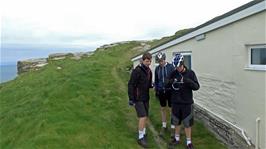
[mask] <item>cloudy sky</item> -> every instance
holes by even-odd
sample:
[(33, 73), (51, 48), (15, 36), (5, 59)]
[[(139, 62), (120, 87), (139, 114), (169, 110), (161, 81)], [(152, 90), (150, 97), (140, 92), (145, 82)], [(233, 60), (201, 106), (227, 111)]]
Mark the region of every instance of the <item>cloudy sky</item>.
[(195, 27), (217, 16), (221, 15), (250, 1), (250, 0), (156, 0), (3, 0), (0, 5), (1, 13), (1, 63), (5, 61), (10, 61), (30, 57), (33, 55), (37, 56), (44, 55), (48, 51), (49, 53), (58, 52), (58, 50), (73, 50), (86, 51), (93, 50), (97, 47), (104, 44), (120, 41), (133, 40), (148, 40), (162, 37), (172, 35), (177, 31), (181, 29)]

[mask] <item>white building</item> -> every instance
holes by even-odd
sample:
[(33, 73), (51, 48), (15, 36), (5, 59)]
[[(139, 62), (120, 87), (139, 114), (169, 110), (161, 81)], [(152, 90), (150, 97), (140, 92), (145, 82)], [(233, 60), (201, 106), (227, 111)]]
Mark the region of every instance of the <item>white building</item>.
[[(196, 73), (201, 86), (200, 90), (194, 93), (195, 107), (195, 116), (200, 119), (231, 148), (237, 148), (241, 149), (250, 148), (255, 148), (266, 149), (266, 56), (266, 0), (255, 0), (198, 26), (188, 33), (182, 36), (163, 44), (149, 50), (149, 52), (153, 55), (153, 59), (151, 67), (154, 71), (155, 65), (154, 57), (158, 51), (165, 52), (169, 63), (176, 52), (183, 53), (185, 56), (186, 65), (192, 68)], [(142, 55), (138, 55), (132, 59), (134, 66), (138, 65)]]

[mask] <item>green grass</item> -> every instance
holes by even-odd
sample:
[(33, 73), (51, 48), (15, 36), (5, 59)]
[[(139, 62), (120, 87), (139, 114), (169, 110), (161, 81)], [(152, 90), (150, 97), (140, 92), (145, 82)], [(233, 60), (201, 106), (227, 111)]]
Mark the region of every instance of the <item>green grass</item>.
[(166, 43), (175, 39), (184, 35), (192, 30), (194, 28), (189, 28), (187, 29), (183, 29), (178, 31), (173, 35), (168, 36), (164, 37), (160, 38), (162, 39), (157, 39), (150, 42), (151, 47), (150, 49), (156, 48), (156, 47)]
[[(39, 71), (35, 71), (22, 74), (12, 81), (0, 85), (0, 149), (67, 149), (98, 148), (102, 149), (107, 148), (135, 149), (140, 148), (136, 143), (137, 131), (137, 120), (135, 110), (127, 106), (127, 83), (129, 76), (127, 69), (131, 64), (130, 58), (139, 52), (131, 50), (140, 43), (135, 42), (110, 48), (104, 51), (96, 51), (93, 56), (79, 60), (74, 60), (68, 59), (56, 61), (52, 61)], [(220, 143), (200, 124), (196, 124), (194, 135), (197, 148), (212, 149), (222, 149)], [(159, 103), (151, 98), (151, 120), (156, 129), (160, 128)], [(152, 136), (152, 134), (149, 130), (149, 142), (152, 148), (158, 148)], [(63, 68), (58, 71), (57, 67)]]

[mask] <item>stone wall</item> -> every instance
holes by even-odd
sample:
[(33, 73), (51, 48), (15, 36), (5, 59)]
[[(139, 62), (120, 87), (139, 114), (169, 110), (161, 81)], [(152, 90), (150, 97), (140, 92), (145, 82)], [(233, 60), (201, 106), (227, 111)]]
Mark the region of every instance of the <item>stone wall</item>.
[(194, 104), (194, 109), (195, 119), (196, 119), (202, 122), (205, 126), (207, 128), (213, 133), (214, 133), (216, 137), (227, 145), (229, 149), (254, 149), (254, 146), (249, 146), (246, 142), (241, 133), (240, 130), (238, 130), (224, 120), (223, 120), (217, 116), (199, 106), (200, 105)]

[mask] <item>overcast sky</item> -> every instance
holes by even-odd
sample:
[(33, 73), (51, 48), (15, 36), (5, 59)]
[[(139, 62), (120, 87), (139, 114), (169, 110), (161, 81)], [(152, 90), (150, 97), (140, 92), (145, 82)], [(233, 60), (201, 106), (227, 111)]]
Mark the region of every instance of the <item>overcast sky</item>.
[(44, 47), (48, 45), (56, 47), (70, 47), (87, 48), (86, 50), (93, 50), (97, 47), (104, 44), (120, 41), (135, 40), (148, 40), (162, 37), (172, 35), (177, 31), (181, 29), (195, 27), (215, 17), (223, 14), (244, 4), (249, 2), (250, 0), (169, 0), (61, 0), (3, 0), (0, 5), (1, 13), (1, 61), (12, 54), (6, 50), (15, 49), (19, 46), (20, 52), (24, 52), (23, 47), (35, 47)]

